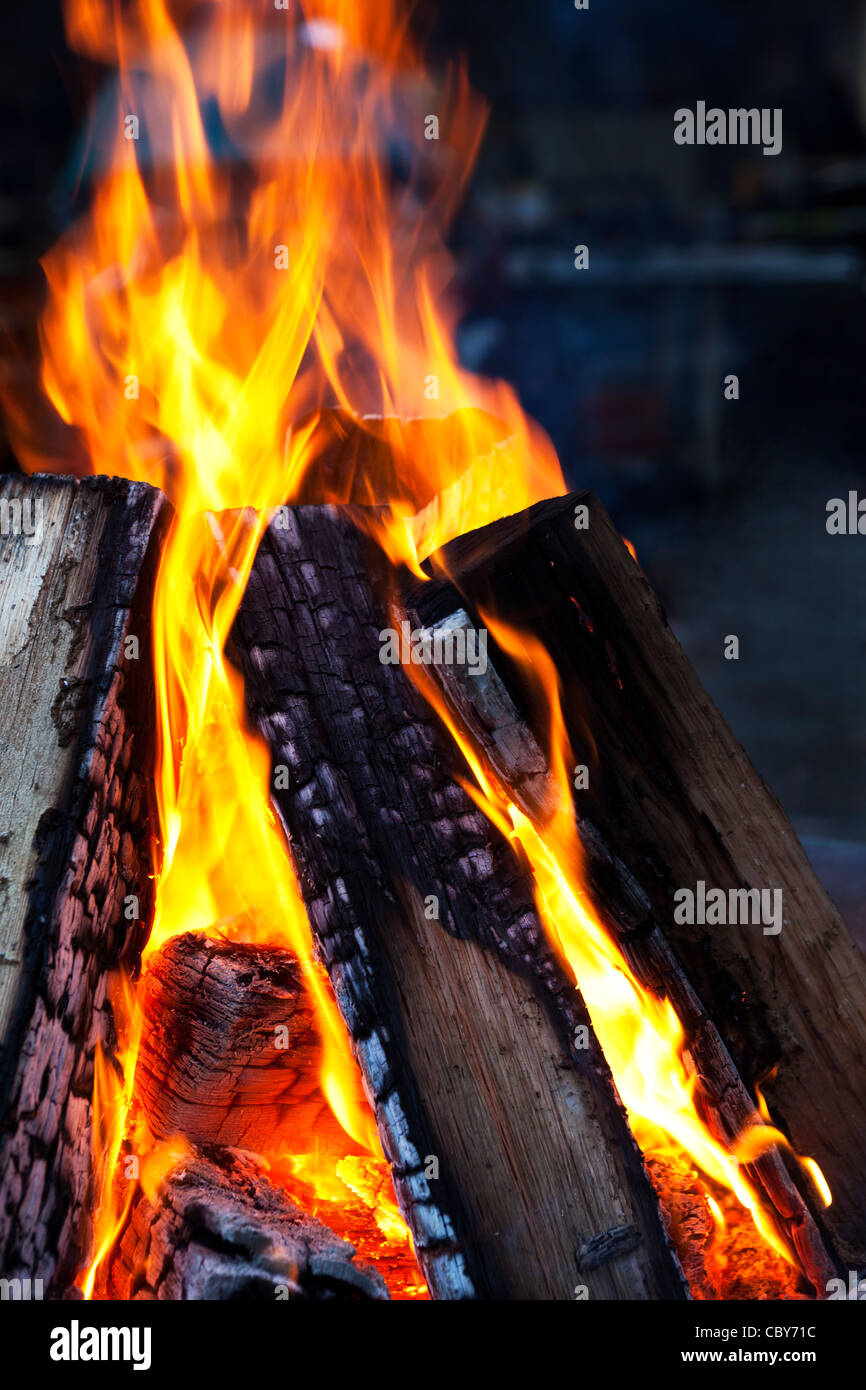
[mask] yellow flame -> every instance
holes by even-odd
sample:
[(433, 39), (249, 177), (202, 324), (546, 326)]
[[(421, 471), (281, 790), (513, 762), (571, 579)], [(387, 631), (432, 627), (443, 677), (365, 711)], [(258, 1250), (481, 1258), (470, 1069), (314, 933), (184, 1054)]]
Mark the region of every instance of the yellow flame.
[(799, 1156), (799, 1160), (809, 1173), (818, 1191), (820, 1197), (825, 1207), (829, 1207), (832, 1202), (832, 1194), (828, 1183), (816, 1161), (809, 1156)]
[(93, 1170), (97, 1187), (95, 1228), (91, 1264), (83, 1273), (81, 1285), (85, 1299), (91, 1299), (98, 1269), (112, 1247), (117, 1231), (124, 1221), (136, 1189), (133, 1181), (128, 1182), (125, 1196), (121, 1195), (116, 1179), (118, 1164), (127, 1130), (127, 1122), (132, 1102), (135, 1066), (141, 1037), (142, 1015), (128, 981), (120, 976), (111, 1000), (119, 1035), (115, 1054), (119, 1071), (115, 1071), (99, 1041), (95, 1050), (92, 1125)]

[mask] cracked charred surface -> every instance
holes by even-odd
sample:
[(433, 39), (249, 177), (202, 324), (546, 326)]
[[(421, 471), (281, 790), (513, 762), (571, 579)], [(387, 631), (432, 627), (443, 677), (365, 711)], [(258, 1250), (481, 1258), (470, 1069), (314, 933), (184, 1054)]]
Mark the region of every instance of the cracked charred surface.
[(144, 1023), (136, 1076), (136, 1091), (154, 1137), (163, 1138), (180, 1131), (192, 1142), (244, 1148), (261, 1154), (277, 1150), (292, 1152), (296, 1132), (307, 1142), (307, 1128), (323, 1140), (322, 1125), (329, 1113), (319, 1094), (318, 1077), (321, 1049), (310, 1000), (301, 982), (300, 969), (290, 952), (187, 933), (170, 939), (151, 957), (142, 984)]
[[(9, 520), (0, 541), (0, 877), (3, 892), (0, 954), (0, 1267), (4, 1276), (43, 1278), (48, 1293), (63, 1293), (81, 1257), (90, 1178), (90, 1117), (96, 1040), (113, 1045), (113, 1019), (106, 991), (108, 973), (120, 966), (135, 968), (151, 899), (149, 792), (153, 751), (153, 690), (148, 636), (152, 585), (168, 512), (163, 496), (148, 486), (117, 480), (11, 476), (0, 479), (0, 501)], [(138, 637), (138, 659), (127, 658), (125, 637)], [(18, 527), (18, 503), (30, 527)]]
[[(379, 631), (389, 625), (385, 560), (342, 512), (328, 507), (287, 510), (264, 538), (233, 632), (231, 652), (246, 674), (249, 711), (269, 742), (274, 764), (289, 769), (289, 787), (273, 794), (288, 833), (305, 903), (367, 1086), (400, 1201), (434, 1297), (572, 1298), (576, 1284), (587, 1284), (591, 1298), (684, 1297), (684, 1283), (659, 1217), (658, 1206), (595, 1039), (582, 1051), (569, 1042), (586, 1013), (549, 949), (534, 906), (530, 875), (458, 783), (461, 756), (402, 668), (381, 664)], [(609, 1258), (581, 1271), (577, 1252), (601, 1232), (634, 1226), (637, 1239), (611, 1246)]]

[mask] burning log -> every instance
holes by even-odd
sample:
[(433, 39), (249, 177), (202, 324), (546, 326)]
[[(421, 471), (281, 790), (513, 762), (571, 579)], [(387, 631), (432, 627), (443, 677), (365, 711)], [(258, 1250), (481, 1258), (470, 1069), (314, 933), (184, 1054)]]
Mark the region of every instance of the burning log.
[[(315, 1208), (322, 1230), (326, 1221), (386, 1278), (390, 1297), (412, 1297), (423, 1291), (408, 1237), (394, 1205), (387, 1165), (350, 1139), (335, 1118), (322, 1093), (323, 1052), (309, 996), (302, 987), (300, 967), (287, 949), (189, 933), (168, 940), (148, 961), (142, 984), (143, 1028), (135, 1080), (136, 1098), (150, 1135), (170, 1151), (178, 1134), (214, 1155), (237, 1145), (265, 1156), (270, 1185), (305, 1210)], [(241, 1171), (234, 1159), (221, 1180), (219, 1204), (224, 1207), (228, 1188)], [(231, 919), (219, 925), (222, 932), (237, 935), (249, 924)], [(176, 1222), (171, 1218), (172, 1239), (183, 1240)], [(214, 1296), (190, 1291), (185, 1297)]]
[[(246, 672), (249, 706), (269, 740), (276, 769), (274, 798), (288, 829), (303, 894), (341, 1010), (352, 1034), (397, 1190), (431, 1292), (437, 1297), (572, 1298), (577, 1288), (601, 1298), (677, 1298), (686, 1292), (649, 1183), (580, 1000), (568, 986), (543, 936), (526, 871), (452, 776), (454, 753), (436, 718), (400, 668), (379, 661), (385, 559), (343, 512), (306, 506), (292, 511), (289, 530), (271, 529), (263, 543), (232, 635), (237, 657)], [(574, 1044), (582, 1028), (589, 1046)]]
[(388, 1299), (385, 1283), (376, 1271), (356, 1261), (354, 1248), (297, 1208), (284, 1192), (271, 1184), (263, 1167), (251, 1155), (224, 1149), (207, 1149), (182, 1164), (150, 1197), (139, 1189), (109, 1268), (103, 1298), (168, 1300)]
[[(576, 760), (586, 768), (576, 799), (594, 899), (623, 940), (629, 960), (643, 956), (678, 1004), (704, 1068), (732, 1067), (751, 1083), (760, 1080), (773, 1117), (799, 1152), (814, 1155), (829, 1183), (834, 1199), (821, 1218), (844, 1265), (856, 1268), (866, 1263), (866, 1210), (860, 1177), (866, 1158), (866, 1111), (857, 1085), (866, 1046), (866, 963), (814, 873), (789, 821), (702, 687), (670, 629), (658, 600), (598, 501), (587, 493), (551, 501), (454, 542), (443, 553), (443, 573), (431, 583), (406, 582), (405, 601), (430, 625), (461, 609), (504, 613), (511, 624), (532, 633), (549, 651), (561, 682), (564, 718)], [(725, 925), (689, 923), (676, 908), (691, 890), (700, 906), (701, 884), (754, 906), (741, 890), (781, 890), (782, 923), (737, 915)], [(493, 661), (521, 715), (543, 742), (538, 703), (514, 661), (496, 649)], [(743, 1122), (742, 1091), (728, 1123)], [(782, 1160), (775, 1159), (775, 1182), (783, 1182)]]
[(124, 963), (131, 968), (141, 948), (150, 902), (148, 783), (152, 750), (152, 687), (147, 641), (150, 594), (167, 511), (162, 496), (146, 485), (101, 479), (3, 477), (0, 481), (0, 877), (4, 892), (0, 970), (0, 1267), (6, 1277), (41, 1278), (48, 1288), (64, 1288), (81, 1254), (79, 1238), (88, 1195), (93, 1052), (98, 1039), (110, 1040), (111, 1011), (106, 998), (106, 975)]
[(144, 1029), (136, 1075), (137, 1092), (153, 1135), (159, 1139), (181, 1131), (191, 1142), (244, 1148), (262, 1154), (279, 1148), (292, 1153), (295, 1134), (307, 1141), (314, 1130), (319, 1144), (336, 1125), (318, 1092), (319, 1042), (311, 1003), (301, 983), (299, 969), (290, 952), (188, 934), (170, 939), (150, 960), (143, 982)]

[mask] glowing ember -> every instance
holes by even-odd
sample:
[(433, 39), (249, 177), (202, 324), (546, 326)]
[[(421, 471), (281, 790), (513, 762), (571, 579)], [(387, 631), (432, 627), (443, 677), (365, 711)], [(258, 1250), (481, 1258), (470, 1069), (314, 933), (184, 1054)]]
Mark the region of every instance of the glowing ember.
[(335, 1161), (313, 1154), (289, 1156), (271, 1160), (269, 1177), (279, 1183), (300, 1206), (316, 1215), (334, 1232), (355, 1246), (359, 1258), (374, 1265), (385, 1278), (392, 1299), (405, 1301), (427, 1299), (427, 1287), (419, 1275), (411, 1239), (395, 1202), (388, 1167), (384, 1160), (350, 1155)]
[[(765, 1298), (790, 1300), (806, 1297), (804, 1282), (795, 1268), (765, 1244), (750, 1217), (734, 1196), (709, 1183), (682, 1158), (649, 1158), (648, 1169), (660, 1194), (663, 1219), (674, 1244), (680, 1254), (692, 1297), (698, 1300)], [(710, 1187), (717, 1195), (710, 1195)]]

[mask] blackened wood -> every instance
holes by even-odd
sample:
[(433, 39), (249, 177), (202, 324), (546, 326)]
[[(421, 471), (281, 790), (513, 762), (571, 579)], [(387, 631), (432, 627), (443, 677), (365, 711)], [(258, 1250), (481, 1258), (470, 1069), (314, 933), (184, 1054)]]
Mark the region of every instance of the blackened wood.
[(153, 1135), (159, 1139), (180, 1131), (193, 1143), (241, 1147), (261, 1154), (278, 1148), (293, 1153), (293, 1138), (310, 1106), (315, 1106), (317, 1120), (322, 1106), (318, 1093), (321, 1048), (315, 1028), (312, 1007), (295, 960), (288, 951), (245, 944), (188, 933), (171, 939), (149, 958), (141, 986), (144, 1020), (135, 1087)]
[(355, 1249), (301, 1210), (268, 1179), (266, 1172), (251, 1155), (210, 1147), (183, 1162), (161, 1186), (153, 1201), (139, 1188), (97, 1294), (102, 1297), (141, 1300), (380, 1300), (389, 1297), (383, 1280), (375, 1270), (354, 1260)]
[[(682, 1274), (667, 1241), (656, 1202), (597, 1044), (576, 1051), (569, 1040), (586, 1013), (554, 960), (535, 912), (531, 880), (515, 855), (454, 779), (462, 761), (449, 738), (402, 668), (381, 664), (379, 631), (387, 625), (387, 572), (382, 554), (333, 508), (300, 507), (264, 538), (233, 632), (233, 653), (246, 673), (249, 708), (270, 743), (274, 764), (290, 769), (288, 791), (278, 778), (275, 800), (287, 827), (304, 899), (370, 1094), (398, 1195), (433, 1297), (569, 1298), (584, 1284), (593, 1298), (683, 1298)], [(582, 1268), (579, 1251), (590, 1247), (610, 1254)], [(634, 1228), (627, 1241), (598, 1240), (621, 1227)]]
[(149, 612), (159, 545), (168, 516), (163, 497), (150, 487), (116, 480), (10, 476), (0, 480), (0, 851), (3, 902), (0, 977), (0, 1265), (4, 1276), (42, 1278), (48, 1290), (65, 1287), (80, 1258), (90, 1173), (90, 1113), (93, 1052), (98, 1039), (112, 1047), (112, 1017), (106, 994), (107, 973), (124, 964), (131, 969), (141, 946), (151, 898), (150, 825), (147, 784), (152, 775), (153, 715)]
[[(564, 714), (576, 761), (590, 766), (590, 786), (576, 794), (582, 825), (596, 828), (610, 852), (607, 865), (596, 864), (599, 879), (632, 881), (631, 927), (638, 937), (660, 926), (740, 1073), (749, 1085), (779, 1069), (764, 1085), (771, 1112), (798, 1150), (817, 1159), (833, 1190), (833, 1202), (822, 1217), (845, 1267), (866, 1265), (866, 1209), (862, 1181), (866, 1158), (866, 1108), (861, 1081), (866, 1044), (866, 963), (814, 873), (787, 817), (707, 694), (668, 625), (662, 606), (596, 498), (584, 492), (545, 503), (452, 543), (442, 556), (451, 580), (407, 581), (403, 597), (427, 623), (436, 621), (463, 604), (476, 622), (479, 609), (498, 611), (514, 625), (528, 629), (550, 652), (562, 682)], [(687, 926), (674, 921), (674, 893), (701, 880), (710, 888), (782, 888), (785, 920), (779, 936), (764, 935), (762, 925)], [(493, 659), (518, 707), (542, 741), (546, 737), (537, 701), (520, 672), (499, 652)], [(589, 529), (575, 529), (575, 507), (589, 507)]]

